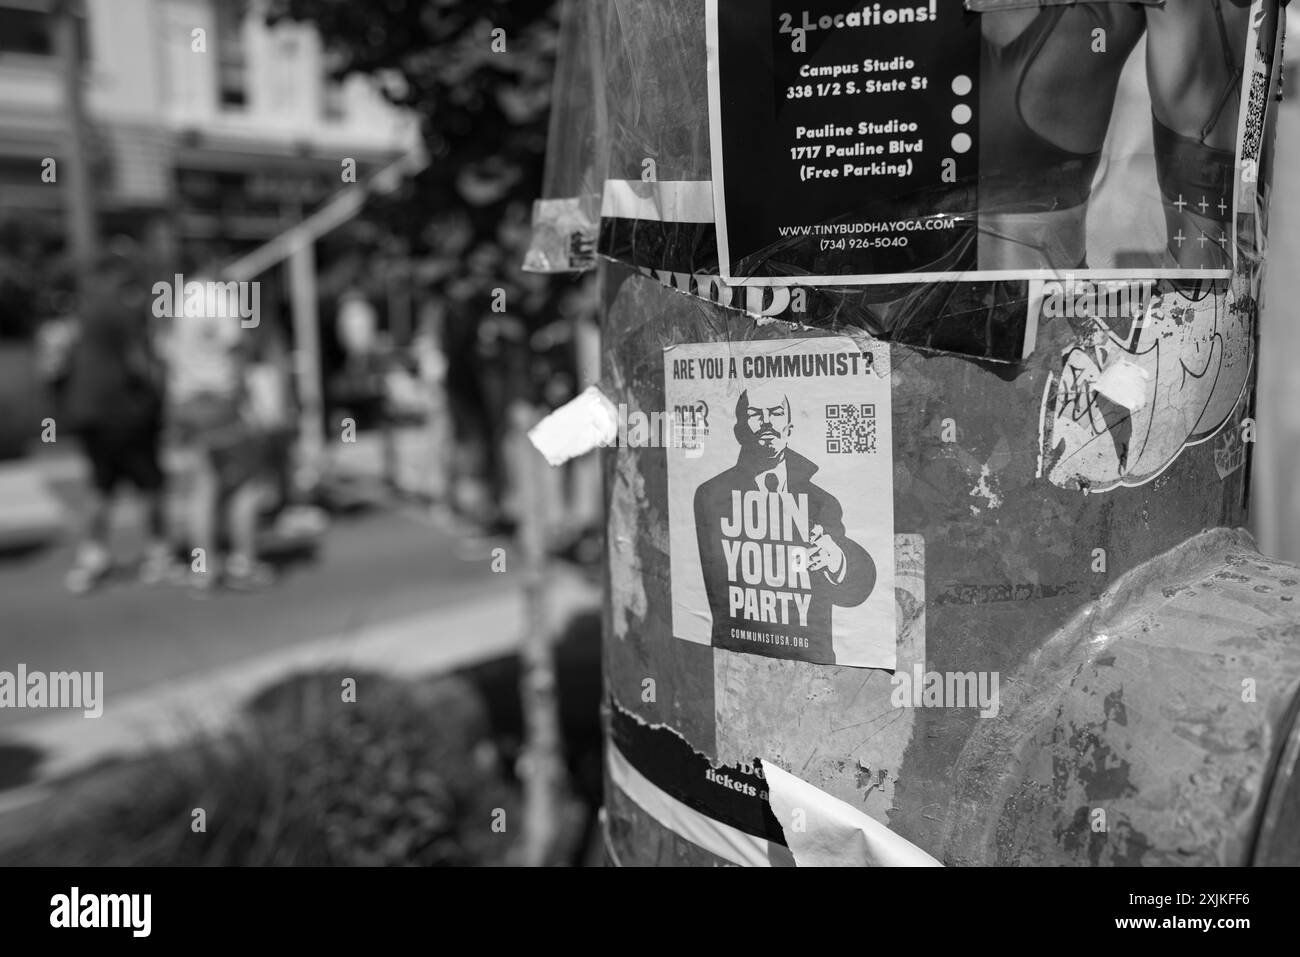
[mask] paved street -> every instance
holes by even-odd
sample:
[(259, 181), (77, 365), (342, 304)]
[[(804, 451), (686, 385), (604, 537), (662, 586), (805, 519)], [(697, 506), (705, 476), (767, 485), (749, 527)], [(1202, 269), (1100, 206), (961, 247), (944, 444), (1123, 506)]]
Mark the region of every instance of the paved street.
[[(494, 574), (490, 568), (492, 547), (511, 543), (457, 535), (426, 520), (418, 511), (398, 509), (335, 517), (317, 553), (284, 566), (282, 581), (264, 593), (222, 593), (199, 599), (182, 586), (140, 586), (127, 574), (94, 594), (77, 598), (64, 591), (62, 580), (72, 556), (68, 541), (41, 551), (0, 557), (0, 669), (13, 670), (20, 661), (31, 670), (104, 671), (106, 693), (116, 696), (186, 678), (327, 637), (337, 638), (465, 605), (495, 595), (506, 603), (519, 601), (518, 574), (508, 561), (506, 573)], [(31, 717), (30, 711), (0, 710), (0, 729)], [(119, 537), (129, 549), (134, 538), (128, 526)], [(65, 487), (58, 490), (65, 499), (77, 497)]]

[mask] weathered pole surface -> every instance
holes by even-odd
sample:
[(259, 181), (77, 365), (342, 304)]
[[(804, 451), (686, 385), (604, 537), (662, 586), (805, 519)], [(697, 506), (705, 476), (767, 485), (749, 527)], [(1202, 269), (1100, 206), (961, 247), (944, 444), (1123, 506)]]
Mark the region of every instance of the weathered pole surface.
[[(1299, 569), (1261, 557), (1244, 532), (1255, 416), (1254, 381), (1279, 43), (1279, 5), (1260, 1), (1249, 8), (1241, 127), (1234, 154), (1164, 132), (1156, 109), (1155, 142), (1102, 164), (1086, 213), (1090, 232), (1140, 235), (1137, 194), (1100, 188), (1105, 179), (1147, 176), (1168, 237), (1168, 273), (1128, 252), (1113, 261), (1148, 263), (1142, 298), (1109, 315), (1076, 291), (1074, 267), (981, 279), (974, 263), (1015, 255), (997, 244), (1042, 212), (1017, 208), (1016, 170), (978, 175), (952, 219), (972, 225), (970, 247), (952, 249), (960, 281), (841, 284), (812, 278), (794, 243), (765, 247), (746, 268), (774, 263), (800, 285), (749, 286), (719, 279), (719, 150), (729, 123), (761, 127), (762, 111), (730, 115), (727, 86), (710, 109), (710, 83), (745, 58), (709, 58), (705, 13), (742, 9), (728, 0), (611, 0), (600, 30), (608, 134), (590, 165), (607, 171), (599, 228), (604, 310), (604, 393), (615, 407), (706, 423), (705, 446), (665, 447), (624, 430), (605, 457), (609, 588), (605, 619), (608, 848), (619, 864), (789, 863), (804, 821), (778, 820), (768, 802), (762, 766), (775, 765), (864, 814), (942, 863), (1135, 864), (1279, 862), (1293, 857), (1300, 811), (1297, 729)], [(789, 450), (813, 454), (850, 527), (869, 528), (876, 573), (892, 583), (894, 639), (887, 660), (842, 664), (850, 635), (835, 634), (835, 655), (739, 648), (717, 625), (728, 614), (762, 632), (788, 599), (717, 605), (698, 584), (716, 516), (680, 477), (717, 442), (745, 445), (744, 399), (759, 388), (751, 377), (722, 392), (678, 383), (674, 356), (713, 354), (721, 362), (832, 349), (864, 357), (885, 414), (891, 502), (883, 502), (863, 457), (856, 486), (821, 440), (819, 409), (792, 383), (772, 406), (796, 422), (779, 476), (766, 485), (775, 517), (786, 497)], [(1136, 7), (1087, 4), (1026, 15), (1046, 38), (1063, 17), (1104, 16), (1115, 49)], [(997, 681), (988, 708), (944, 696), (964, 674)], [(977, 34), (1000, 4), (971, 2), (967, 13), (940, 4)], [(744, 24), (774, 48), (789, 41), (769, 3), (773, 24)], [(739, 197), (753, 209), (784, 201), (773, 185)], [(885, 63), (898, 51), (865, 35), (856, 49)], [(1050, 256), (1083, 237), (1066, 230), (1032, 252)], [(882, 554), (878, 524), (892, 504), (892, 557)], [(1225, 18), (1247, 31), (1246, 6), (1224, 3)], [(736, 504), (764, 494), (762, 481), (736, 488)], [(555, 206), (549, 229), (582, 231)], [(991, 171), (996, 143), (973, 148)], [(986, 61), (980, 90), (1002, 82)], [(863, 122), (898, 118), (864, 106)], [(1200, 211), (1183, 195), (1200, 179)], [(1155, 57), (1170, 33), (1149, 41)], [(930, 216), (922, 195), (912, 216)]]

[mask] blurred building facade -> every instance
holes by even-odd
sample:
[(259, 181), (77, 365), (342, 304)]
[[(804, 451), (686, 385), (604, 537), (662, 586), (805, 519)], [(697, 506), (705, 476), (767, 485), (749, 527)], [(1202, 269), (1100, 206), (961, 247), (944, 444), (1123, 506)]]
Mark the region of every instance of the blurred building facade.
[[(102, 235), (128, 234), (182, 268), (191, 269), (244, 252), (282, 232), (323, 199), (345, 186), (344, 161), (354, 160), (358, 179), (408, 151), (419, 137), (412, 118), (391, 106), (367, 79), (353, 76), (341, 83), (330, 80), (328, 57), (311, 25), (286, 22), (267, 27), (259, 0), (82, 0), (74, 8), (79, 19), (85, 113), (90, 127), (87, 148)], [(60, 184), (41, 178), (48, 157), (58, 161), (66, 151), (67, 125), (60, 66), (52, 38), (56, 0), (0, 0), (0, 216), (53, 221), (65, 204)]]

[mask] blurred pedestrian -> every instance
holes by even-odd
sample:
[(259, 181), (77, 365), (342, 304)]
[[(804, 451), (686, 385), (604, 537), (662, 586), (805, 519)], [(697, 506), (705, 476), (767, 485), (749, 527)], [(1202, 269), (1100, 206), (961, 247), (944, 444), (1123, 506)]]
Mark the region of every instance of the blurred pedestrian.
[(132, 486), (144, 497), (148, 539), (139, 574), (146, 583), (164, 579), (174, 567), (166, 535), (164, 505), (164, 479), (159, 456), (162, 421), (162, 369), (150, 338), (148, 296), (142, 278), (134, 275), (125, 259), (113, 255), (96, 264), (87, 281), (88, 295), (81, 305), (75, 338), (68, 349), (61, 390), (63, 421), (80, 442), (90, 467), (92, 483), (74, 563), (64, 579), (68, 590), (83, 594), (102, 582), (114, 565), (109, 545), (109, 514), (113, 493), (123, 482)]
[(493, 314), (483, 317), (477, 328), (476, 352), (477, 366), (489, 433), (486, 462), (488, 487), (491, 494), (488, 528), (492, 533), (511, 533), (519, 521), (521, 504), (516, 450), (520, 418), (511, 413), (514, 406), (531, 398), (527, 329), (522, 321), (514, 316)]
[(425, 426), (424, 487), (433, 516), (448, 518), (451, 497), (453, 441), (450, 402), (447, 389), (449, 362), (444, 345), (443, 326), (444, 318), (436, 303), (429, 301), (421, 311), (420, 328), (413, 344), (418, 379), (426, 404)]
[(265, 489), (262, 505), (264, 519), (271, 521), (292, 505), (295, 494), (292, 472), (292, 452), (298, 412), (293, 386), (292, 361), (283, 329), (276, 321), (266, 320), (258, 326), (250, 360), (244, 375), (246, 394), (247, 419), (254, 434), (260, 441)]
[[(196, 588), (206, 591), (221, 583), (236, 589), (264, 587), (275, 581), (274, 570), (258, 558), (259, 529), (268, 465), (265, 437), (257, 425), (257, 410), (251, 405), (247, 374), (257, 337), (230, 310), (221, 308), (210, 292), (205, 308), (170, 317), (166, 339), (168, 364), (167, 391), (168, 416), (179, 442), (191, 449), (195, 459), (194, 476), (187, 510), (190, 548), (197, 550), (190, 580)], [(220, 557), (224, 543), (230, 547), (223, 563)]]

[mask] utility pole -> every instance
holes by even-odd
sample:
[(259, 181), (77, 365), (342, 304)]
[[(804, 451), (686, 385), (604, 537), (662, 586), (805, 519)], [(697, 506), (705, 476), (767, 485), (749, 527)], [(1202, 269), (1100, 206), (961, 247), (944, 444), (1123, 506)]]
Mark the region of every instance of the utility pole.
[(288, 259), (290, 282), (292, 323), (294, 329), (296, 366), (300, 410), (299, 435), (301, 457), (314, 487), (324, 470), (325, 445), (322, 384), (314, 238), (304, 230), (292, 246)]
[(559, 837), (562, 790), (566, 774), (562, 756), (562, 741), (556, 687), (551, 609), (547, 596), (549, 582), (547, 544), (549, 521), (546, 497), (542, 491), (548, 465), (524, 436), (542, 418), (536, 409), (520, 401), (510, 408), (520, 498), (519, 539), (524, 561), (525, 630), (520, 647), (521, 685), (525, 738), (521, 772), (524, 794), (524, 831), (518, 862), (528, 867), (552, 864)]
[(52, 15), (55, 51), (60, 64), (65, 118), (64, 151), (60, 159), (63, 169), (70, 251), (75, 267), (75, 278), (79, 294), (84, 294), (89, 269), (94, 260), (97, 246), (97, 230), (94, 204), (86, 155), (87, 129), (85, 117), (78, 24), (82, 7), (81, 0), (54, 0)]
[[(984, 118), (1009, 109), (986, 77), (985, 34), (957, 4), (932, 4), (925, 28), (808, 45), (754, 0), (707, 0), (686, 13), (669, 0), (644, 0), (630, 17), (588, 0), (590, 48), (572, 14), (561, 37), (546, 194), (536, 210), (533, 261), (569, 273), (573, 260), (551, 251), (591, 235), (577, 210), (598, 209), (604, 371), (599, 386), (536, 434), (552, 461), (602, 442), (608, 514), (603, 648), (606, 848), (610, 860), (628, 866), (842, 864), (1066, 865), (1265, 864), (1300, 861), (1299, 653), (1279, 637), (1297, 629), (1295, 566), (1262, 557), (1244, 531), (1255, 417), (1254, 378), (1273, 148), (1269, 99), (1281, 79), (1284, 4), (1274, 0), (1207, 18), (1197, 3), (1146, 8), (1148, 73), (1117, 79), (1116, 129), (1145, 129), (1170, 64), (1156, 37), (1203, 35), (1212, 51), (1234, 22), (1247, 46), (1243, 115), (1264, 119), (1217, 168), (1224, 196), (1181, 205), (1222, 214), (1224, 243), (1236, 243), (1234, 273), (1210, 281), (1190, 257), (1135, 323), (1124, 307), (1083, 306), (1071, 322), (1043, 296), (987, 321), (965, 306), (950, 312), (960, 281), (1071, 277), (1089, 237), (1075, 224), (1017, 235), (1001, 205), (980, 210), (998, 177), (981, 161), (968, 132), (951, 137), (949, 96), (974, 94)], [(874, 185), (829, 192), (822, 206), (787, 161), (794, 111), (784, 96), (818, 98), (817, 122), (908, 119), (932, 125), (930, 171), (894, 193), (924, 216), (956, 204), (977, 220), (969, 244), (907, 262), (854, 254), (833, 268), (820, 242), (794, 252), (783, 224), (764, 234), (757, 222), (837, 223), (844, 209), (888, 207)], [(908, 42), (918, 83), (895, 100), (850, 104), (832, 83), (795, 88), (780, 79), (834, 70), (842, 49), (891, 57)], [(1147, 232), (1137, 208), (1118, 208), (1105, 227), (1127, 249), (1144, 248), (1152, 270), (1190, 229), (1177, 202)], [(785, 502), (803, 494), (809, 506), (782, 568), (767, 559)], [(1160, 185), (1115, 145), (1102, 162), (1144, 191)], [(1058, 109), (1099, 95), (1059, 63)], [(1026, 161), (1014, 189), (1057, 191), (1059, 177)], [(839, 427), (854, 408), (873, 422), (848, 456)], [(834, 0), (804, 0), (806, 24), (841, 22)], [(984, 242), (1007, 237), (1034, 254), (1013, 268)], [(1179, 89), (1222, 89), (1212, 56)], [(989, 353), (991, 320), (1004, 329), (1024, 315), (1000, 358)], [(843, 349), (850, 372), (819, 374), (815, 355)], [(1207, 336), (1224, 343), (1198, 386), (1186, 370), (1205, 367)], [(966, 3), (993, 27), (1009, 3)], [(681, 429), (688, 442), (656, 441), (655, 417)], [(612, 426), (610, 409), (640, 410), (641, 427)], [(823, 562), (814, 557), (827, 535), (852, 544)], [(753, 117), (780, 114), (780, 136), (764, 137)], [(970, 267), (934, 278), (920, 270), (958, 259)], [(603, 100), (618, 136), (592, 131)], [(850, 321), (845, 309), (853, 296), (872, 303)], [(658, 57), (657, 49), (695, 49), (694, 57)], [(656, 144), (653, 158), (626, 149), (626, 143)], [(752, 58), (756, 38), (781, 56)], [(782, 612), (785, 600), (825, 612)]]

